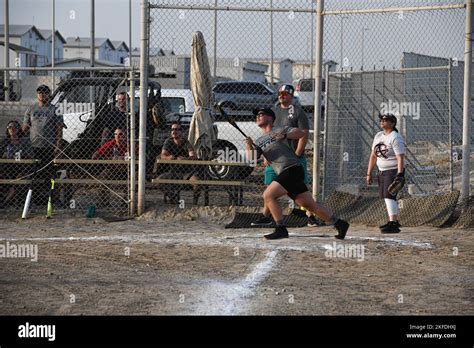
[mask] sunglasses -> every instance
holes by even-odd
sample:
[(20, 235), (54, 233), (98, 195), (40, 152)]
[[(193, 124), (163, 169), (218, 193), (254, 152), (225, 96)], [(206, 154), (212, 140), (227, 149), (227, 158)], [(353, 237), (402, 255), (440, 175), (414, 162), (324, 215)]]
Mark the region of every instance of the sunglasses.
[(16, 125), (9, 125), (8, 124), (7, 129), (18, 129), (21, 128)]

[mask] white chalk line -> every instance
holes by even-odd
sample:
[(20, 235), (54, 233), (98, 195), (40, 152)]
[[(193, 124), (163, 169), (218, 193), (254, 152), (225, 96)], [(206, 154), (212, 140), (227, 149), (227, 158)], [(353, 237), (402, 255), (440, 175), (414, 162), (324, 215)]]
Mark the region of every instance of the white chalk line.
[(405, 246), (410, 246), (417, 247), (423, 249), (428, 249), (432, 248), (432, 244), (428, 242), (423, 242), (393, 238), (385, 237), (387, 238), (375, 237), (365, 237), (349, 236), (345, 238), (347, 239), (345, 240), (370, 240), (379, 242), (383, 242), (389, 244), (399, 244)]
[(252, 271), (243, 278), (238, 281), (217, 281), (213, 280), (208, 283), (199, 290), (199, 295), (193, 299), (193, 303), (187, 311), (197, 315), (234, 315), (245, 314), (248, 310), (248, 306), (245, 300), (255, 294), (255, 290), (260, 283), (264, 281), (268, 274), (275, 266), (277, 262), (277, 251), (273, 250), (266, 253), (264, 260), (254, 265)]
[[(259, 249), (280, 250), (308, 251), (325, 250), (322, 244), (308, 244), (305, 238), (298, 238), (297, 242), (304, 242), (304, 245), (297, 244), (294, 238), (276, 241), (268, 241), (263, 239), (262, 236), (245, 234), (229, 236), (208, 236), (204, 234), (197, 234), (194, 232), (175, 232), (171, 233), (167, 233), (132, 235), (87, 236), (53, 237), (10, 238), (4, 238), (0, 239), (6, 241), (20, 241), (24, 240), (35, 241), (108, 241), (148, 243), (169, 244), (186, 244), (200, 246), (208, 246), (225, 245), (229, 246), (242, 245)], [(345, 241), (335, 240), (339, 243), (345, 243), (348, 241), (371, 241), (380, 242), (392, 246), (397, 246), (397, 245), (414, 247), (424, 249), (430, 249), (433, 247), (431, 243), (387, 237), (371, 237), (347, 236)], [(306, 237), (318, 240), (322, 239), (326, 241), (327, 237), (316, 235), (301, 235), (290, 233), (290, 237)], [(254, 242), (261, 239), (262, 243)]]

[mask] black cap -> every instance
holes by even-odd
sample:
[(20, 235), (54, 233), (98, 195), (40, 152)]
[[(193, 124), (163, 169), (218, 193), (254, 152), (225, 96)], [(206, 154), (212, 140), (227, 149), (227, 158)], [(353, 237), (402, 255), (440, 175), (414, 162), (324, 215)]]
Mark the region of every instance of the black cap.
[(46, 85), (43, 84), (38, 87), (37, 87), (36, 91), (37, 93), (42, 92), (51, 92), (50, 88)]
[(253, 110), (253, 113), (255, 116), (259, 114), (260, 113), (262, 113), (266, 115), (271, 116), (274, 121), (276, 117), (275, 114), (272, 109), (268, 108), (257, 108)]
[(380, 112), (379, 117), (380, 120), (385, 119), (390, 119), (394, 124), (395, 125), (397, 124), (397, 120), (396, 116), (390, 113), (384, 113), (386, 114), (381, 113)]

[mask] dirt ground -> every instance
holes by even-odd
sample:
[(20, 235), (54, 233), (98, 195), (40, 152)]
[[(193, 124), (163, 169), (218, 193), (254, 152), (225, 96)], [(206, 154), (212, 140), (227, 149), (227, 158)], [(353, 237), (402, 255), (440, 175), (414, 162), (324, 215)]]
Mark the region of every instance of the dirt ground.
[(334, 230), (328, 227), (290, 229), (290, 239), (267, 241), (262, 237), (269, 229), (224, 229), (224, 225), (232, 220), (234, 208), (194, 208), (186, 213), (175, 210), (152, 211), (135, 220), (108, 222), (101, 218), (72, 217), (59, 215), (49, 220), (39, 216), (23, 221), (8, 215), (0, 220), (0, 245), (38, 245), (37, 262), (25, 257), (0, 257), (0, 315), (243, 315), (401, 315), (406, 314), (461, 315), (474, 314), (474, 231), (465, 229), (420, 227), (402, 229), (402, 233), (395, 235), (383, 235), (376, 229), (359, 225), (351, 227), (345, 241), (333, 239)]

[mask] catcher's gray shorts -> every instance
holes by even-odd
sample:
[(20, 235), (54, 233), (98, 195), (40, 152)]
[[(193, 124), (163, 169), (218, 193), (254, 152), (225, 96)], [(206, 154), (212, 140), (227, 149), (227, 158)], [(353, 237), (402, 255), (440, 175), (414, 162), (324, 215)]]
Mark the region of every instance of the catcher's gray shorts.
[(398, 171), (397, 169), (392, 169), (394, 170), (379, 171), (377, 175), (378, 180), (379, 196), (380, 198), (385, 199), (391, 199), (396, 200), (396, 196), (392, 195), (388, 192), (388, 188), (393, 181), (396, 176)]

